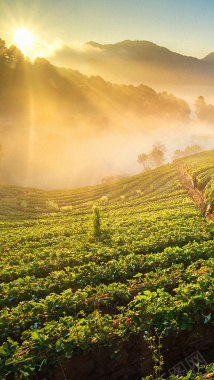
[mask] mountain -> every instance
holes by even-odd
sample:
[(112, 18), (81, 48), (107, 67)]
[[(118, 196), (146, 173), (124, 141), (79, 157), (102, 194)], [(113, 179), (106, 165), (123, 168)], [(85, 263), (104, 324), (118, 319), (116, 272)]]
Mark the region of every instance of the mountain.
[(202, 61), (209, 63), (214, 65), (214, 52), (211, 53), (203, 58)]
[(139, 140), (135, 133), (142, 133), (142, 142), (153, 132), (157, 140), (157, 130), (162, 123), (166, 129), (166, 124), (170, 125), (175, 122), (188, 122), (190, 113), (189, 106), (185, 101), (165, 92), (157, 93), (151, 88), (142, 84), (138, 86), (119, 85), (106, 81), (99, 76), (88, 77), (75, 70), (56, 67), (46, 60), (39, 58), (33, 63), (27, 61), (17, 49), (13, 54), (0, 54), (0, 142), (2, 146), (1, 171), (0, 176), (1, 180), (12, 184), (45, 187), (52, 187), (53, 180), (56, 187), (63, 187), (97, 183), (103, 176), (123, 173), (130, 164), (130, 159), (125, 167), (122, 163), (122, 157), (127, 157), (126, 151), (130, 138)]
[(60, 65), (64, 63), (73, 68), (81, 68), (87, 75), (100, 75), (106, 79), (118, 83), (144, 83), (149, 85), (160, 84), (172, 84), (207, 85), (214, 84), (214, 65), (210, 64), (209, 60), (201, 60), (194, 57), (182, 55), (148, 41), (134, 41), (127, 40), (113, 44), (99, 44), (93, 41), (87, 42), (82, 50), (82, 54), (74, 49), (67, 46), (56, 51), (54, 56), (50, 57), (51, 62)]

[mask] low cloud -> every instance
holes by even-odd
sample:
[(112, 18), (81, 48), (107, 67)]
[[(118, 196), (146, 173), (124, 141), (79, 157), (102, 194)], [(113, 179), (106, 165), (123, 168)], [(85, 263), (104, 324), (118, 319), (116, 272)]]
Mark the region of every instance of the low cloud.
[(74, 63), (76, 65), (89, 60), (93, 60), (101, 57), (101, 53), (104, 51), (98, 47), (93, 46), (89, 44), (80, 42), (79, 41), (75, 41), (68, 45), (63, 41), (59, 39), (55, 39), (52, 44), (47, 46), (46, 58), (56, 65), (62, 66), (73, 67)]

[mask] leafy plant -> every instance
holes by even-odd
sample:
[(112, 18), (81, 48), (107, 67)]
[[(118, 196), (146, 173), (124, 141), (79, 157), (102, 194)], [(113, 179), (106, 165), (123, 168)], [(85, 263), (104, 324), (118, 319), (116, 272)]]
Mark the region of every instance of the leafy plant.
[(92, 214), (93, 222), (93, 230), (94, 236), (98, 237), (99, 235), (100, 237), (101, 231), (101, 225), (100, 210), (96, 205), (93, 210), (93, 216)]

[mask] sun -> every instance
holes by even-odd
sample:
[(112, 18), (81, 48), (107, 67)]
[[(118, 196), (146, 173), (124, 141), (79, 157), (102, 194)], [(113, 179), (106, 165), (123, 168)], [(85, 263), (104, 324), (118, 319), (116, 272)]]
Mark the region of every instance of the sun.
[(14, 34), (15, 43), (18, 48), (25, 54), (26, 53), (28, 49), (32, 49), (34, 40), (34, 36), (33, 35), (29, 30), (25, 29), (21, 28), (23, 29), (17, 29)]

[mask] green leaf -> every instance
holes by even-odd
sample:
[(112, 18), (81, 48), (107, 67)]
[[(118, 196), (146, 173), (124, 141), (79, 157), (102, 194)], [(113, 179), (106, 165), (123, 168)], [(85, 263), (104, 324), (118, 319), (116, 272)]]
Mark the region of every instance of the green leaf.
[(142, 273), (138, 273), (132, 277), (137, 278), (138, 278), (142, 276)]
[(211, 317), (211, 312), (209, 315), (205, 316), (205, 317), (204, 323), (208, 323), (206, 322), (210, 321)]
[(6, 351), (2, 348), (4, 347), (0, 347), (0, 355), (5, 355), (6, 353)]
[(187, 328), (187, 324), (184, 322), (182, 322), (181, 328), (185, 330)]
[(40, 338), (40, 336), (38, 332), (34, 331), (35, 332), (32, 332), (31, 336), (32, 340), (39, 340)]
[(9, 346), (7, 342), (4, 342), (2, 346), (4, 351), (8, 352), (7, 351), (9, 350)]
[(147, 295), (151, 295), (151, 291), (147, 290), (143, 292), (145, 293), (143, 294)]

